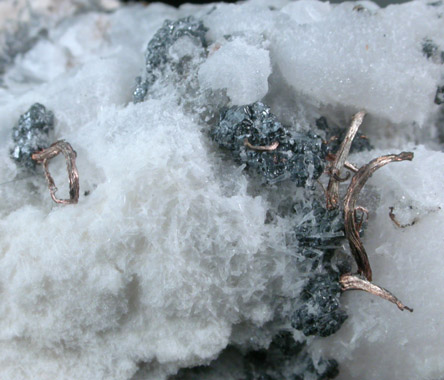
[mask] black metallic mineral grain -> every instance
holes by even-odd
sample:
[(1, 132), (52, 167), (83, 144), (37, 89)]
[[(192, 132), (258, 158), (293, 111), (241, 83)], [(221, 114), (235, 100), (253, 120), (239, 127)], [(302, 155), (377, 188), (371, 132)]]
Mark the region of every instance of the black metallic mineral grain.
[(346, 313), (341, 309), (339, 300), (341, 291), (340, 285), (338, 280), (340, 276), (334, 273), (327, 273), (317, 274), (308, 281), (301, 295), (301, 302), (299, 307), (295, 311), (292, 318), (292, 326), (297, 329), (302, 331), (306, 336), (315, 335), (325, 337), (337, 332), (347, 317)]
[[(155, 34), (149, 42), (145, 53), (146, 65), (145, 79), (143, 81), (141, 77), (136, 78), (137, 85), (133, 95), (134, 102), (139, 102), (143, 101), (150, 86), (155, 82), (157, 78), (163, 74), (166, 68), (172, 60), (170, 53), (170, 49), (176, 41), (183, 37), (187, 37), (191, 38), (194, 44), (203, 48), (207, 48), (205, 34), (208, 29), (204, 26), (202, 22), (191, 16), (174, 21), (166, 20), (161, 28)], [(180, 71), (180, 66), (175, 68)]]
[(17, 165), (26, 168), (31, 169), (35, 168), (36, 162), (31, 157), (34, 152), (47, 148), (51, 144), (50, 133), (52, 132), (54, 125), (54, 116), (52, 112), (47, 110), (44, 106), (36, 102), (27, 112), (21, 115), (16, 126), (13, 127), (12, 134), (14, 145), (10, 152), (11, 158), (16, 161)]
[(288, 179), (296, 183), (296, 185), (302, 187), (306, 185), (307, 181), (316, 179), (323, 173), (326, 151), (325, 146), (319, 137), (310, 133), (291, 133), (278, 121), (276, 116), (272, 114), (269, 107), (259, 102), (243, 106), (234, 106), (222, 111), (219, 122), (212, 130), (212, 137), (221, 147), (230, 151), (236, 161), (246, 164), (248, 168), (260, 173), (267, 182), (274, 183)]

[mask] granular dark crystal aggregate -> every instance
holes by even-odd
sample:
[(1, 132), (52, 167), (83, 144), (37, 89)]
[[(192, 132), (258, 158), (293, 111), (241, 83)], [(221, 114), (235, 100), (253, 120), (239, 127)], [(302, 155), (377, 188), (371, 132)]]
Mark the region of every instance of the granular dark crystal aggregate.
[(339, 300), (341, 291), (338, 274), (332, 272), (330, 273), (319, 273), (309, 279), (301, 295), (301, 302), (300, 307), (296, 309), (292, 317), (291, 323), (294, 328), (303, 332), (306, 336), (313, 335), (324, 337), (331, 335), (338, 331), (342, 324), (347, 319), (347, 314), (341, 309)]
[[(302, 187), (306, 185), (307, 181), (316, 179), (323, 173), (326, 149), (320, 138), (312, 133), (291, 133), (280, 123), (275, 115), (271, 113), (270, 108), (262, 103), (257, 102), (250, 105), (242, 106), (234, 106), (222, 111), (219, 122), (212, 130), (212, 137), (221, 147), (230, 150), (236, 161), (246, 164), (248, 168), (254, 170), (262, 175), (268, 183), (276, 183), (288, 179), (292, 181), (298, 186)], [(269, 146), (278, 143), (277, 148), (269, 151), (264, 151), (246, 146), (249, 145), (256, 147)]]
[(51, 144), (50, 135), (54, 127), (54, 114), (39, 103), (35, 103), (28, 111), (20, 116), (18, 123), (12, 130), (12, 137), (14, 145), (10, 152), (11, 157), (19, 166), (30, 169), (35, 168), (36, 162), (31, 157), (34, 152), (47, 148)]
[(174, 21), (166, 20), (161, 28), (155, 34), (149, 42), (145, 53), (146, 65), (145, 81), (140, 77), (136, 78), (137, 85), (133, 95), (134, 102), (139, 102), (143, 101), (149, 88), (165, 70), (172, 59), (168, 51), (176, 41), (185, 36), (191, 38), (196, 45), (206, 49), (207, 45), (205, 36), (207, 29), (202, 22), (191, 16)]
[[(340, 145), (345, 137), (348, 130), (337, 127), (333, 127), (329, 126), (325, 117), (321, 117), (316, 120), (316, 126), (322, 131), (326, 132), (326, 139), (328, 142), (328, 152), (335, 153), (339, 149)], [(364, 134), (358, 131), (353, 141), (350, 149), (350, 153), (354, 153), (358, 152), (367, 151), (374, 149), (369, 140)]]

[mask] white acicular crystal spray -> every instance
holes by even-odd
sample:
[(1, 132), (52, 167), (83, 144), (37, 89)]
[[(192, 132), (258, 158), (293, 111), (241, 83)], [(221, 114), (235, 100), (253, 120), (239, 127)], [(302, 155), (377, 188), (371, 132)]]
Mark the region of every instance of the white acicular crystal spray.
[[(118, 5), (107, 1), (82, 2), (65, 0), (51, 11), (40, 1), (0, 5), (11, 21), (0, 33), (0, 378), (6, 380), (86, 379), (141, 380), (216, 380), (439, 379), (444, 376), (443, 360), (442, 237), (444, 201), (443, 110), (444, 66), (443, 3), (418, 1), (382, 8), (368, 1), (331, 4), (317, 1), (252, 0), (235, 4), (184, 5), (177, 9), (159, 3)], [(79, 174), (74, 204), (55, 204), (48, 194), (43, 169), (32, 160), (53, 143), (66, 140), (77, 153), (75, 164)], [(68, 199), (65, 161), (54, 157), (50, 165), (52, 180), (60, 186), (60, 199)], [(394, 302), (401, 300), (416, 311), (400, 312), (393, 304), (364, 292), (343, 292), (355, 283)], [(359, 128), (349, 142), (347, 128), (353, 115), (360, 111)], [(389, 160), (411, 159), (382, 167)]]

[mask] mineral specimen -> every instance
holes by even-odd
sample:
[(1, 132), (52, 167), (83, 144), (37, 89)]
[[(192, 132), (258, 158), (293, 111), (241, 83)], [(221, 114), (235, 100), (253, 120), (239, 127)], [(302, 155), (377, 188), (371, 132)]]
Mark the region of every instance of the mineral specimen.
[[(435, 322), (443, 319), (442, 232), (444, 209), (442, 141), (436, 138), (443, 129), (442, 108), (433, 102), (438, 86), (443, 86), (444, 65), (438, 63), (444, 43), (443, 20), (444, 4), (431, 7), (423, 0), (383, 8), (366, 0), (362, 13), (353, 10), (357, 3), (277, 0), (250, 0), (236, 4), (184, 5), (178, 9), (157, 3), (124, 5), (114, 12), (86, 11), (51, 24), (29, 12), (30, 23), (49, 31), (19, 54), (8, 57), (0, 90), (0, 307), (0, 379), (5, 380), (83, 379), (166, 380), (180, 369), (209, 364), (214, 371), (202, 380), (235, 380), (252, 377), (316, 380), (322, 373), (318, 357), (333, 358), (340, 364), (341, 380), (432, 379), (443, 378), (444, 328)], [(368, 115), (365, 127), (372, 144), (383, 152), (356, 151), (348, 160), (358, 166), (383, 153), (415, 148), (415, 161), (394, 165), (376, 173), (361, 195), (370, 213), (364, 241), (379, 283), (416, 309), (414, 313), (401, 313), (386, 301), (356, 292), (345, 293), (339, 300), (349, 316), (336, 333), (324, 338), (303, 333), (326, 334), (333, 330), (325, 310), (334, 310), (338, 289), (330, 285), (342, 271), (330, 273), (340, 252), (330, 258), (330, 250), (342, 243), (341, 237), (321, 238), (338, 230), (321, 227), (335, 217), (323, 216), (322, 188), (308, 179), (301, 189), (289, 180), (267, 185), (248, 160), (248, 154), (263, 158), (279, 153), (288, 139), (260, 141), (239, 138), (237, 151), (221, 152), (208, 135), (218, 122), (221, 107), (250, 105), (258, 101), (266, 103), (289, 132), (310, 130), (327, 141), (326, 134), (315, 129), (313, 119), (323, 114), (330, 124), (345, 127), (351, 114), (364, 108)], [(96, 189), (75, 207), (51, 207), (42, 179), (20, 174), (8, 152), (12, 125), (34, 102), (38, 99), (57, 114), (57, 135), (67, 139), (79, 152), (79, 165), (85, 190)], [(208, 56), (200, 38), (184, 35), (162, 51), (167, 61), (147, 73), (142, 53), (165, 19), (178, 20), (191, 15), (207, 26)], [(232, 369), (237, 359), (252, 371), (217, 371), (215, 360), (228, 346), (242, 353), (225, 368)], [(275, 335), (283, 329), (306, 348), (284, 356)], [(406, 207), (412, 203), (421, 214), (420, 221), (401, 230), (388, 218), (389, 207), (394, 207), (400, 221), (415, 217)], [(128, 83), (140, 73), (142, 83), (146, 84), (145, 102), (133, 105)], [(50, 165), (56, 183), (67, 179), (62, 157)], [(420, 50), (426, 37), (439, 47), (429, 59)], [(8, 1), (0, 2), (0, 17), (6, 24)], [(37, 2), (47, 9), (48, 1), (24, 1), (34, 9)], [(335, 153), (333, 141), (320, 149)], [(79, 0), (74, 9), (89, 1)], [(425, 214), (430, 208), (442, 210)], [(240, 165), (233, 164), (233, 153)]]
[[(298, 186), (305, 186), (308, 180), (317, 179), (323, 171), (323, 162), (326, 152), (326, 145), (314, 134), (290, 134), (266, 105), (258, 102), (244, 107), (234, 106), (222, 112), (219, 123), (212, 131), (212, 137), (220, 146), (232, 152), (236, 160), (241, 162), (263, 175), (268, 182), (276, 183), (289, 178)], [(288, 215), (289, 222), (295, 223), (295, 233), (298, 243), (298, 266), (303, 273), (319, 270), (323, 271), (325, 266), (330, 264), (328, 254), (339, 248), (345, 236), (342, 212), (336, 209), (329, 211), (316, 199), (315, 193), (306, 194), (307, 198), (294, 206), (295, 213)], [(340, 287), (338, 283), (339, 274), (330, 269), (329, 274), (311, 276), (301, 296), (302, 304), (293, 314), (292, 323), (293, 327), (303, 331), (305, 335), (313, 335), (328, 336), (337, 331), (346, 318), (346, 314), (339, 307)]]
[(269, 107), (260, 102), (244, 106), (233, 106), (221, 112), (219, 123), (211, 132), (212, 137), (221, 147), (231, 151), (236, 161), (243, 163), (263, 176), (267, 182), (274, 183), (289, 179), (301, 187), (305, 186), (309, 180), (315, 180), (322, 174), (324, 167), (324, 160), (326, 153), (326, 148), (321, 139), (313, 134), (291, 133), (280, 123), (275, 115), (271, 112)]
[(10, 152), (11, 157), (19, 166), (30, 169), (35, 168), (36, 162), (31, 157), (35, 152), (48, 147), (51, 143), (50, 134), (53, 130), (54, 124), (54, 116), (52, 112), (48, 110), (42, 105), (36, 102), (28, 111), (20, 116), (18, 123), (13, 129), (12, 134), (14, 145)]
[(341, 289), (338, 282), (339, 276), (333, 272), (332, 273), (318, 274), (314, 276), (309, 280), (304, 289), (301, 298), (301, 305), (294, 313), (292, 319), (292, 326), (297, 329), (302, 331), (306, 336), (311, 335), (317, 335), (325, 337), (335, 333), (341, 326), (347, 317), (346, 313), (341, 309), (339, 300)]
[[(180, 38), (187, 38), (191, 40), (193, 44), (199, 47), (206, 48), (207, 44), (205, 34), (208, 29), (204, 26), (202, 22), (191, 16), (174, 21), (166, 20), (161, 28), (160, 28), (149, 42), (145, 53), (146, 67), (145, 78), (143, 81), (141, 77), (136, 78), (137, 85), (133, 95), (134, 102), (140, 102), (144, 100), (149, 87), (155, 82), (157, 78), (163, 74), (167, 66), (172, 60), (170, 49)], [(187, 61), (183, 56), (180, 61), (174, 65), (176, 71), (183, 71), (183, 64)], [(204, 48), (201, 53), (204, 54)]]

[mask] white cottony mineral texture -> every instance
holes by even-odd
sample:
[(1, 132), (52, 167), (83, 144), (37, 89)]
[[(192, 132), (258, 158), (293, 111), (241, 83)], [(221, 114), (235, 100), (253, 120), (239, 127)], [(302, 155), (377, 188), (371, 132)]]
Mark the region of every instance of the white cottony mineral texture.
[(340, 104), (355, 108), (362, 108), (395, 123), (404, 122), (413, 122), (423, 125), (434, 108), (433, 100), (436, 92), (436, 84), (440, 79), (442, 67), (425, 58), (421, 49), (421, 43), (424, 38), (429, 37), (442, 45), (444, 41), (441, 31), (443, 22), (436, 16), (436, 10), (424, 2), (413, 2), (400, 6), (390, 6), (383, 10), (366, 9), (356, 8), (355, 3), (347, 2), (330, 9), (328, 16), (324, 15), (322, 20), (311, 21), (308, 25), (298, 19), (298, 7), (285, 10), (295, 22), (288, 22), (285, 29), (275, 41), (271, 50), (286, 82), (321, 104), (326, 105)]
[[(317, 1), (253, 0), (231, 4), (185, 5), (177, 9), (160, 3), (119, 5), (112, 1), (62, 1), (1, 3), (0, 18), (10, 20), (0, 27), (0, 380), (86, 379), (91, 380), (216, 380), (359, 379), (442, 379), (444, 375), (443, 283), (444, 163), (443, 147), (444, 111), (436, 94), (444, 87), (444, 4), (416, 1), (382, 8), (369, 1), (335, 4)], [(327, 213), (322, 188), (328, 181), (327, 170), (334, 145), (356, 111), (367, 110), (357, 148), (348, 160), (359, 166), (382, 154), (413, 151), (413, 162), (393, 163), (377, 171), (364, 188), (358, 203), (370, 211), (362, 236), (377, 284), (388, 288), (415, 312), (402, 312), (388, 302), (365, 293), (340, 292), (338, 277), (346, 270), (356, 271), (344, 237), (342, 209)], [(41, 164), (24, 166), (10, 153), (30, 146), (29, 140), (40, 124), (26, 122), (28, 111), (37, 103), (55, 118), (48, 139), (68, 141), (76, 151), (81, 190), (78, 205), (57, 205), (51, 199)], [(66, 165), (62, 156), (50, 161), (49, 169), (58, 185), (58, 198), (69, 198)], [(400, 226), (390, 219), (390, 207)]]
[(226, 89), (233, 105), (241, 105), (255, 102), (262, 99), (268, 93), (268, 78), (271, 73), (271, 68), (269, 54), (267, 50), (257, 47), (251, 46), (239, 39), (235, 39), (222, 46), (213, 46), (214, 52), (201, 67), (199, 71), (199, 82), (203, 88), (220, 89)]

